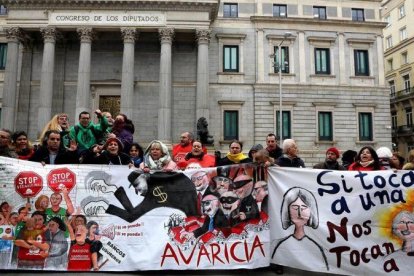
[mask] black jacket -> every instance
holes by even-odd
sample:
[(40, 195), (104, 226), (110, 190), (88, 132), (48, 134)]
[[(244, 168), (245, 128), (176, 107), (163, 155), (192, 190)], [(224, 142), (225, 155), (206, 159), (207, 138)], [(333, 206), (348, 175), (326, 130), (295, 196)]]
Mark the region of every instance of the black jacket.
[[(79, 162), (79, 157), (77, 151), (69, 151), (63, 148), (60, 148), (55, 159), (54, 165), (55, 164), (78, 164)], [(46, 164), (50, 164), (50, 160), (49, 151), (46, 146), (42, 146), (37, 149), (34, 154), (28, 161), (41, 162), (43, 161)]]
[(288, 157), (284, 155), (278, 158), (277, 163), (280, 167), (292, 167), (301, 168), (305, 168), (305, 166), (304, 162), (301, 158), (297, 157), (295, 157), (292, 159), (288, 158)]

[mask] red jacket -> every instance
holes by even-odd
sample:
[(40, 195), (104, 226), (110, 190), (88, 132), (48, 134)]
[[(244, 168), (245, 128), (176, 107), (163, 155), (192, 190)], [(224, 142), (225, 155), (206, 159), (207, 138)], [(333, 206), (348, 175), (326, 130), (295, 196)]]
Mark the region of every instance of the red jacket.
[[(191, 143), (184, 147), (181, 146), (181, 144), (177, 144), (173, 146), (172, 155), (174, 163), (175, 161), (178, 165), (179, 162), (184, 161), (186, 154), (192, 151), (192, 145)], [(207, 150), (203, 145), (203, 151), (206, 155), (207, 154)]]
[(215, 167), (215, 157), (211, 155), (206, 154), (205, 153), (201, 159), (194, 157), (187, 160), (184, 158), (179, 162), (177, 164), (180, 169), (185, 169), (188, 165), (192, 163), (196, 163), (200, 165), (200, 167), (205, 168), (211, 167)]

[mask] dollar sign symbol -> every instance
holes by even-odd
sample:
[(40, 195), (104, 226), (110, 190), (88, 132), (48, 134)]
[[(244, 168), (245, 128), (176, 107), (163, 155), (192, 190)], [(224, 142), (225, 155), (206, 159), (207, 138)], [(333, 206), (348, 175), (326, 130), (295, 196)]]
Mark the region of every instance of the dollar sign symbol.
[(153, 195), (156, 197), (158, 197), (161, 199), (157, 202), (159, 203), (163, 203), (166, 202), (168, 197), (167, 193), (163, 192), (161, 188), (162, 187), (157, 186), (153, 191)]

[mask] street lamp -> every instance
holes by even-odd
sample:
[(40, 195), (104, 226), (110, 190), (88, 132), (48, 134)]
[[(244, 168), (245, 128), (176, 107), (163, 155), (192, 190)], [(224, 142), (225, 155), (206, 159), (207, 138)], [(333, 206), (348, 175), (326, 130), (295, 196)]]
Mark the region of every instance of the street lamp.
[[(279, 141), (280, 145), (282, 145), (283, 137), (283, 126), (282, 97), (282, 67), (283, 63), (282, 58), (282, 54), (281, 47), (283, 43), (286, 39), (292, 35), (292, 33), (290, 32), (285, 32), (283, 38), (280, 42), (277, 47), (278, 51), (278, 61), (276, 65), (276, 63), (273, 65), (278, 67), (279, 85)], [(275, 54), (271, 56), (275, 57)]]

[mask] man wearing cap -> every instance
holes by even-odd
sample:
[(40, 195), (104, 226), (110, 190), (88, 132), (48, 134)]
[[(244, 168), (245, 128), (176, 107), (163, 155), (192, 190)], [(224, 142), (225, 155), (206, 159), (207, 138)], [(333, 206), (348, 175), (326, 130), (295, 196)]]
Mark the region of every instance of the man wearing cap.
[(251, 177), (243, 174), (236, 177), (231, 185), (234, 191), (241, 200), (239, 208), (239, 220), (243, 221), (251, 219), (258, 218), (259, 216), (259, 209), (256, 201), (252, 195), (253, 185), (253, 181)]
[(339, 170), (346, 170), (344, 166), (340, 165), (338, 161), (337, 160), (340, 156), (339, 150), (336, 148), (334, 147), (330, 147), (332, 148), (328, 148), (326, 152), (326, 157), (325, 161), (317, 164), (312, 167), (315, 169), (320, 169)]

